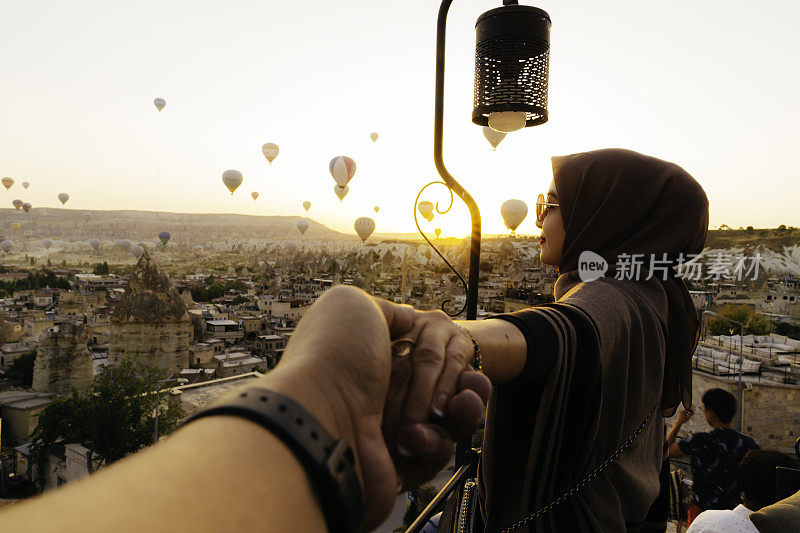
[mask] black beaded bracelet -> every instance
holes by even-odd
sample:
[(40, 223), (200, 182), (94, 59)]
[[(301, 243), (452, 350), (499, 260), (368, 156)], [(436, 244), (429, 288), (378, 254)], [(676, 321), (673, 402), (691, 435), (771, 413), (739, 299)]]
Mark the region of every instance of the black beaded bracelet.
[(228, 393), (199, 411), (187, 420), (184, 425), (201, 418), (216, 415), (229, 415), (242, 417), (260, 425), (279, 437), (302, 463), (309, 477), (330, 532), (352, 533), (358, 531), (362, 520), (364, 503), (362, 489), (356, 473), (354, 454), (349, 444), (343, 439), (335, 439), (313, 415), (293, 399), (271, 390), (259, 387), (249, 387)]

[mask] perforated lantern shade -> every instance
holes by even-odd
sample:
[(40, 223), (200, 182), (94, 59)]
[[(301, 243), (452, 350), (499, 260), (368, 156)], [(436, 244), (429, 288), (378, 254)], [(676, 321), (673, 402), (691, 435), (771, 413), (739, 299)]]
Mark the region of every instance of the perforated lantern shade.
[(548, 120), (547, 102), (549, 69), (549, 39), (551, 22), (548, 14), (543, 10), (529, 6), (509, 5), (486, 12), (480, 16), (476, 24), (477, 43), (476, 48), (473, 123), (487, 127), (489, 115), (494, 112), (513, 111), (526, 113), (526, 127), (542, 124)]

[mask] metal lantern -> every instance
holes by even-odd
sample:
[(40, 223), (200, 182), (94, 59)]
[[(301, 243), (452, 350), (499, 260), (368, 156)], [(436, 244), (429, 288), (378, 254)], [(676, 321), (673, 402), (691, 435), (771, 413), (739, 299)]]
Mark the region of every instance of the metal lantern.
[(505, 6), (488, 11), (479, 17), (476, 24), (477, 43), (476, 47), (474, 105), (472, 120), (475, 124), (491, 127), (500, 131), (510, 131), (545, 123), (548, 119), (547, 103), (549, 68), (549, 41), (551, 21), (547, 12), (534, 7), (517, 5), (516, 0), (505, 0)]

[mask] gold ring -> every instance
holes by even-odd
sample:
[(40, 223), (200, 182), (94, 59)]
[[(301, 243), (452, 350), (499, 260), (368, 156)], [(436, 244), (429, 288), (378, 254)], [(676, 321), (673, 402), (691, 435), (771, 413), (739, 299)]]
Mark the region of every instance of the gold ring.
[(396, 358), (401, 357), (409, 357), (413, 352), (417, 344), (413, 340), (406, 338), (401, 338), (396, 340), (391, 343), (392, 356)]

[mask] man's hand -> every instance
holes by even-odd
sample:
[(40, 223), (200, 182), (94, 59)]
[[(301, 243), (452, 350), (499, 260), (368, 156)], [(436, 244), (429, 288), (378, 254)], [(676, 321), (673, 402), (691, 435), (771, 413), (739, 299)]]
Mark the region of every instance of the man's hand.
[[(345, 438), (354, 448), (365, 497), (364, 530), (372, 529), (384, 520), (393, 506), (399, 483), (405, 480), (410, 487), (430, 478), (447, 465), (451, 452), (453, 439), (468, 435), (476, 429), (490, 390), (489, 380), (474, 371), (463, 374), (473, 349), (466, 335), (436, 313), (423, 313), (406, 306), (378, 302), (359, 289), (339, 286), (329, 290), (310, 307), (298, 325), (279, 365), (263, 378), (265, 386), (294, 398), (313, 414), (336, 436)], [(408, 337), (416, 343), (416, 353), (405, 358), (406, 368), (393, 364), (389, 337)], [(432, 397), (442, 391), (447, 397), (441, 416), (431, 415)], [(405, 451), (402, 455), (398, 450), (398, 442)]]

